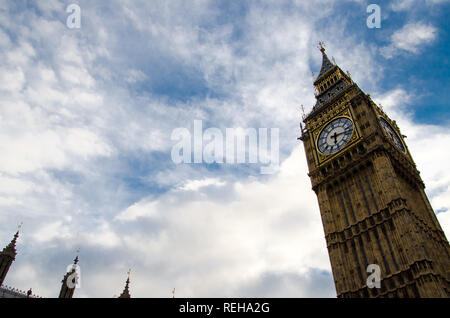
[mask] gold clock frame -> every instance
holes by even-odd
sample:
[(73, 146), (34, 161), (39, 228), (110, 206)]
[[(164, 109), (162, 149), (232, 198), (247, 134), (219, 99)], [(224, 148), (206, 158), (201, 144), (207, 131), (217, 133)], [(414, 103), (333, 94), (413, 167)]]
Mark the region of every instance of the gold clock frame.
[[(380, 125), (384, 135), (389, 142), (394, 145), (396, 149), (397, 149), (403, 154), (407, 154), (407, 149), (406, 145), (403, 140), (399, 131), (393, 127), (393, 126), (387, 119), (382, 116), (379, 115), (378, 117)], [(382, 119), (387, 123), (397, 136), (400, 141), (402, 144), (404, 150), (399, 149), (393, 142), (389, 137), (382, 124), (382, 120), (380, 119)]]
[[(354, 146), (362, 139), (361, 134), (357, 125), (354, 120), (353, 115), (350, 109), (347, 108), (335, 116), (326, 121), (322, 126), (312, 132), (313, 136), (314, 147), (316, 156), (316, 161), (319, 166), (336, 157), (341, 156), (342, 152)], [(318, 140), (320, 135), (327, 125), (338, 118), (348, 118), (352, 122), (354, 129), (353, 135), (345, 146), (337, 152), (332, 154), (327, 155), (320, 152), (318, 148)]]

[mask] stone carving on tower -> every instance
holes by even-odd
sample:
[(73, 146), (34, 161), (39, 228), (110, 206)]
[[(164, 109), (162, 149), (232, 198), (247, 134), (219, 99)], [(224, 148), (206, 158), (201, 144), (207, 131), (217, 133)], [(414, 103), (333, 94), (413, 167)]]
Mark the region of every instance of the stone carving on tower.
[[(312, 188), (317, 196), (336, 289), (338, 297), (450, 297), (450, 251), (449, 244), (424, 191), (425, 186), (422, 180), (398, 126), (379, 106), (352, 81), (349, 73), (344, 73), (340, 67), (330, 61), (325, 52), (325, 48), (320, 44), (322, 55), (322, 67), (314, 83), (317, 101), (311, 112), (304, 117), (300, 139), (304, 145)], [(375, 263), (380, 269), (380, 288), (369, 288), (367, 266)]]

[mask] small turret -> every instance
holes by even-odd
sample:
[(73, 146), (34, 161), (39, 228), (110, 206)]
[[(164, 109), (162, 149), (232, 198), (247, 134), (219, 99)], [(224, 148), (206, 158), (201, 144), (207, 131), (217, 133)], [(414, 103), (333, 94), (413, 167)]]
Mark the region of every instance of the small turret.
[[(19, 230), (18, 230), (14, 236), (12, 240), (0, 253), (0, 286), (2, 285), (6, 277), (8, 272), (11, 265), (14, 261), (17, 254), (16, 248), (16, 244), (19, 234)], [(23, 223), (22, 223), (18, 226), (20, 230), (20, 228)]]
[(131, 298), (131, 296), (129, 292), (130, 275), (131, 270), (128, 271), (128, 276), (126, 282), (125, 287), (122, 293), (118, 298)]
[(79, 258), (78, 255), (77, 255), (70, 271), (66, 273), (62, 281), (62, 284), (59, 296), (59, 298), (72, 298), (79, 279), (78, 274), (78, 270), (77, 272)]

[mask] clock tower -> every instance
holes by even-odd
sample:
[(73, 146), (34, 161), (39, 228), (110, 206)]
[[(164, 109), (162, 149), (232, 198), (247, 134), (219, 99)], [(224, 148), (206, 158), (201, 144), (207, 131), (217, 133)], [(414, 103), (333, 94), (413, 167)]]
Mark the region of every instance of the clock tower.
[[(314, 83), (317, 101), (311, 112), (304, 117), (300, 139), (304, 145), (312, 188), (317, 196), (336, 289), (338, 297), (450, 297), (450, 247), (424, 191), (425, 186), (395, 120), (391, 119), (352, 80), (349, 73), (345, 73), (327, 57), (324, 47), (320, 45), (323, 58), (321, 70)], [(378, 286), (373, 286), (372, 282), (379, 282)]]

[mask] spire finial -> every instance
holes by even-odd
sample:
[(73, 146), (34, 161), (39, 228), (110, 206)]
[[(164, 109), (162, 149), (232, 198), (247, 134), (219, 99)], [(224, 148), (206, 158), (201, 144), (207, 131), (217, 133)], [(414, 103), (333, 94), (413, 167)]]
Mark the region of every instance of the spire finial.
[(175, 298), (175, 288), (173, 288), (172, 293), (173, 297), (171, 298)]
[(76, 252), (77, 254), (75, 259), (74, 260), (74, 265), (76, 265), (78, 263), (79, 259), (79, 257), (80, 249), (78, 248)]
[(9, 255), (14, 259), (15, 259), (16, 253), (16, 246), (17, 240), (19, 236), (19, 229), (15, 234), (13, 238), (9, 244), (1, 251), (1, 253), (5, 253)]
[(122, 293), (119, 297), (120, 298), (131, 298), (129, 291), (130, 276), (131, 270), (130, 268), (127, 273), (127, 277), (128, 275), (124, 289)]
[(302, 116), (302, 118), (305, 119), (305, 111), (303, 103), (301, 106)]
[(318, 47), (321, 52), (324, 53), (325, 51), (325, 46), (324, 42), (320, 41), (318, 43)]
[(16, 233), (14, 237), (14, 241), (16, 241), (19, 234), (19, 232), (23, 224), (23, 222), (20, 222), (18, 226), (17, 232)]

